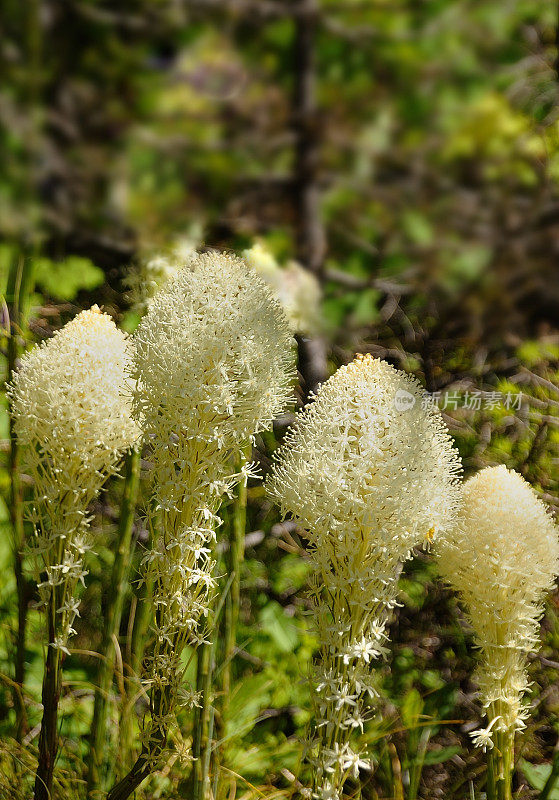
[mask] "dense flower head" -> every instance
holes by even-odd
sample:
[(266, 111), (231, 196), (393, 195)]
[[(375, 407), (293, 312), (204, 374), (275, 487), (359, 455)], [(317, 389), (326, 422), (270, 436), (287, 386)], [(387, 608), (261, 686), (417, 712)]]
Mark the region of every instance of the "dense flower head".
[(459, 458), (435, 406), (424, 398), (419, 382), (382, 361), (363, 355), (341, 369), (320, 388), (314, 401), (300, 414), (278, 453), (268, 485), (269, 494), (308, 531), (313, 572), (311, 583), (312, 620), (320, 643), (320, 656), (312, 679), (316, 728), (308, 749), (308, 759), (313, 767), (315, 797), (340, 797), (347, 775), (354, 774), (367, 762), (350, 744), (353, 732), (362, 731), (368, 709), (378, 693), (371, 676), (370, 663), (385, 653), (387, 617), (397, 598), (398, 566), (416, 544), (429, 540), (451, 523), (458, 496)]
[[(481, 652), (477, 677), (483, 704), (488, 710), (493, 729), (502, 730), (522, 727), (526, 712), (522, 704), (522, 695), (528, 685), (525, 669), (526, 653), (537, 647), (539, 620), (543, 611), (543, 597), (553, 586), (559, 570), (559, 543), (558, 530), (545, 506), (522, 476), (504, 466), (485, 468), (465, 482), (462, 489), (461, 506), (454, 525), (438, 543), (439, 567), (442, 575), (459, 593), (475, 633)], [(485, 746), (492, 746), (477, 732), (476, 737)]]
[[(195, 256), (155, 297), (135, 336), (134, 376), (136, 383), (134, 401), (137, 418), (142, 419), (145, 437), (151, 446), (154, 462), (171, 466), (180, 472), (190, 464), (189, 451), (193, 446), (198, 452), (203, 441), (208, 452), (226, 451), (248, 441), (254, 434), (268, 426), (290, 398), (293, 376), (291, 335), (281, 307), (264, 284), (252, 274), (242, 260), (229, 255), (210, 253)], [(168, 502), (175, 495), (171, 472), (165, 485), (169, 492)]]
[(277, 454), (274, 472), (268, 483), (269, 492), (280, 504), (284, 513), (292, 513), (315, 538), (322, 531), (333, 537), (354, 535), (374, 557), (388, 548), (397, 560), (424, 538), (432, 538), (440, 527), (449, 523), (456, 501), (460, 462), (437, 409), (424, 398), (422, 388), (416, 380), (381, 360), (363, 355), (341, 369), (320, 389), (316, 398), (298, 418)]
[(60, 484), (61, 491), (65, 489), (76, 490), (95, 473), (102, 473), (111, 469), (123, 451), (133, 445), (138, 436), (138, 430), (131, 418), (131, 400), (127, 382), (131, 359), (131, 346), (126, 334), (118, 330), (111, 318), (94, 306), (79, 314), (52, 337), (34, 348), (22, 357), (21, 366), (14, 376), (10, 392), (17, 436), (23, 450), (24, 467), (34, 469), (40, 462)]

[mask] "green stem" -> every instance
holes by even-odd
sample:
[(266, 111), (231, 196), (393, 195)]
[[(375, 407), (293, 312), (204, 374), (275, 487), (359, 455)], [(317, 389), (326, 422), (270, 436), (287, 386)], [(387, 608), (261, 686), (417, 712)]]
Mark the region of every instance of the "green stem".
[[(153, 591), (153, 581), (149, 578), (145, 580), (138, 569), (131, 583), (134, 592), (135, 608), (129, 639), (129, 651), (127, 660), (128, 672), (128, 679), (125, 684), (127, 694), (123, 697), (119, 728), (119, 751), (121, 763), (124, 769), (129, 769), (133, 761), (134, 741), (134, 714), (135, 702), (140, 685), (140, 676), (148, 631), (152, 615), (152, 606), (150, 601)], [(146, 545), (147, 549), (151, 549), (154, 533), (150, 528), (148, 541)]]
[[(144, 746), (138, 758), (130, 771), (108, 792), (106, 800), (126, 800), (135, 790), (156, 768), (157, 760), (165, 748), (167, 737), (167, 728), (163, 725), (159, 725), (151, 733), (149, 750)], [(168, 705), (168, 698), (161, 693), (153, 691), (152, 695), (151, 710), (152, 719), (158, 717), (162, 705)]]
[(147, 632), (150, 625), (152, 614), (152, 609), (150, 601), (153, 591), (153, 582), (148, 579), (139, 588), (137, 595), (137, 603), (131, 640), (130, 667), (131, 674), (138, 676), (140, 672), (144, 656)]
[(209, 715), (207, 737), (203, 760), (203, 775), (201, 791), (201, 797), (204, 798), (208, 796), (208, 793), (210, 781), (209, 772), (210, 774), (210, 764), (212, 752), (212, 746), (214, 730), (215, 707), (212, 703), (209, 710)]
[[(29, 590), (29, 584), (24, 574), (23, 561), (23, 551), (25, 543), (25, 534), (23, 520), (23, 497), (20, 474), (20, 454), (11, 414), (9, 423), (10, 439), (9, 468), (10, 476), (10, 516), (13, 538), (13, 563), (16, 585), (18, 619), (14, 662), (14, 680), (20, 690), (14, 687), (13, 698), (16, 717), (15, 739), (20, 743), (28, 728), (27, 717), (22, 690), (25, 678), (25, 652)], [(11, 374), (14, 368), (18, 350), (15, 337), (12, 332), (8, 344), (8, 353), (9, 373)]]
[[(195, 800), (200, 800), (208, 795), (210, 759), (213, 751), (212, 744), (214, 734), (215, 712), (215, 705), (212, 701), (212, 679), (214, 675), (215, 665), (216, 637), (220, 622), (223, 609), (228, 599), (234, 576), (230, 575), (227, 583), (224, 588), (214, 611), (213, 622), (211, 629), (212, 639), (210, 643), (199, 646), (196, 653), (197, 657), (196, 691), (201, 694), (201, 705), (194, 708), (193, 721), (193, 737), (192, 752), (194, 761), (191, 778), (192, 790), (187, 796)], [(214, 774), (218, 775), (218, 768)]]
[[(31, 592), (31, 586), (25, 576), (23, 563), (24, 559), (25, 534), (23, 516), (23, 492), (20, 473), (20, 453), (15, 430), (13, 417), (10, 413), (9, 422), (10, 448), (9, 457), (10, 492), (10, 519), (13, 539), (12, 544), (13, 565), (16, 585), (18, 619), (14, 663), (14, 680), (13, 699), (16, 716), (15, 737), (17, 741), (21, 742), (28, 728), (27, 714), (23, 698), (23, 686), (25, 678), (25, 652), (28, 604)], [(20, 350), (19, 340), (22, 334), (25, 321), (26, 308), (32, 280), (32, 261), (23, 253), (14, 259), (10, 267), (7, 285), (7, 306), (9, 321), (9, 335), (7, 345), (7, 371), (10, 378), (15, 370)]]
[[(225, 722), (231, 685), (231, 665), (234, 657), (237, 640), (237, 632), (240, 608), (241, 586), (241, 571), (244, 558), (244, 546), (246, 527), (247, 497), (247, 483), (245, 479), (239, 484), (233, 507), (233, 518), (230, 530), (230, 537), (227, 564), (231, 582), (230, 593), (225, 607), (224, 630), (224, 658), (222, 680), (222, 694), (221, 715)], [(250, 457), (252, 450), (251, 446), (247, 446), (244, 450), (240, 466), (244, 466)]]
[(192, 800), (200, 800), (202, 795), (203, 773), (202, 755), (204, 751), (206, 742), (205, 731), (205, 722), (208, 710), (210, 678), (210, 652), (211, 648), (208, 643), (198, 646), (197, 657), (196, 691), (201, 694), (201, 704), (195, 707), (193, 717), (193, 733), (192, 754), (194, 760), (192, 774)]
[(136, 501), (138, 492), (140, 459), (138, 451), (134, 450), (128, 455), (126, 463), (126, 473), (117, 540), (117, 545), (110, 580), (110, 589), (102, 643), (101, 647), (93, 716), (90, 735), (90, 749), (88, 765), (87, 791), (90, 795), (93, 790), (102, 788), (112, 778), (107, 772), (108, 763), (106, 753), (108, 699), (113, 677), (115, 662), (115, 652), (114, 639), (119, 634), (123, 606), (128, 584), (127, 577)]
[(496, 787), (496, 779), (495, 768), (493, 758), (489, 750), (487, 753), (487, 783), (486, 788), (487, 800), (497, 800)]
[(410, 753), (412, 760), (412, 764), (409, 773), (410, 773), (409, 786), (407, 796), (407, 800), (417, 800), (423, 767), (428, 745), (433, 730), (429, 727), (425, 727), (421, 733), (416, 748), (413, 748)]
[(39, 752), (34, 791), (34, 800), (51, 800), (55, 760), (58, 752), (58, 707), (61, 690), (61, 666), (60, 651), (51, 646), (49, 642), (54, 642), (56, 637), (56, 616), (57, 603), (56, 592), (54, 586), (47, 608), (48, 618), (48, 644), (42, 688), (42, 694), (43, 714), (38, 746)]
[[(155, 764), (165, 745), (169, 715), (174, 710), (175, 688), (167, 687), (165, 694), (159, 693), (154, 696), (154, 689), (151, 690), (150, 716), (155, 726), (155, 730), (150, 731), (139, 758), (129, 772), (109, 793), (107, 800), (125, 800), (155, 768)], [(197, 649), (197, 689), (201, 692), (202, 700), (201, 706), (195, 708), (195, 719), (193, 741), (193, 752), (196, 759), (192, 773), (193, 795), (194, 800), (199, 800), (206, 783), (204, 776), (204, 765), (200, 760), (200, 755), (207, 752), (209, 711), (210, 707), (213, 658), (213, 645), (203, 644)], [(184, 638), (178, 636), (173, 642), (167, 644), (176, 655), (180, 654), (185, 644)], [(228, 583), (215, 612), (213, 629), (217, 627), (225, 597), (230, 588)], [(161, 624), (161, 617), (165, 612), (162, 607), (157, 607), (155, 614), (157, 623)], [(155, 596), (161, 597), (161, 587), (155, 584)]]
[(490, 779), (493, 781), (494, 789), (494, 797), (498, 800), (512, 800), (512, 779), (514, 768), (514, 731), (495, 731), (494, 736), (494, 746), (492, 750), (488, 751), (488, 770)]

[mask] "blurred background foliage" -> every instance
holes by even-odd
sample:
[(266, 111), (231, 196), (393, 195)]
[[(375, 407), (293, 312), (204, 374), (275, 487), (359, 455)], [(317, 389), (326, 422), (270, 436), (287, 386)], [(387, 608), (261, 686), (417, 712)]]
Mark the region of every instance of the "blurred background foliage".
[[(4, 0), (0, 57), (3, 79), (0, 91), (0, 283), (9, 303), (8, 271), (17, 258), (34, 268), (27, 326), (16, 333), (27, 344), (47, 336), (80, 309), (98, 301), (130, 331), (139, 318), (132, 305), (130, 274), (159, 253), (187, 254), (193, 247), (248, 250), (283, 266), (295, 260), (320, 283), (320, 325), (311, 332), (319, 351), (300, 335), (301, 399), (319, 376), (350, 360), (355, 352), (371, 352), (416, 375), (439, 400), (468, 472), (501, 461), (523, 473), (556, 512), (558, 480), (559, 279), (559, 70), (557, 5), (550, 0), (120, 0)], [(250, 487), (239, 635), (227, 708), (219, 694), (219, 651), (216, 663), (216, 728), (211, 777), (219, 797), (281, 797), (297, 791), (302, 734), (310, 712), (304, 679), (315, 644), (306, 632), (304, 535), (281, 521), (257, 484)], [(390, 658), (378, 671), (385, 698), (383, 720), (365, 730), (376, 761), (362, 788), (364, 798), (465, 798), (483, 770), (481, 758), (468, 747), (468, 732), (477, 726), (471, 637), (451, 593), (439, 583), (431, 557), (420, 553), (403, 570), (402, 605), (394, 615)], [(98, 535), (73, 654), (67, 659), (59, 771), (60, 797), (84, 797), (83, 766), (92, 707), (92, 691), (122, 486), (115, 480), (94, 510)], [(16, 620), (10, 532), (9, 426), (5, 398), (0, 425), (4, 469), (0, 473), (0, 625), (0, 795), (23, 798), (36, 747), (42, 661), (40, 623), (30, 590), (26, 663), (29, 730), (19, 746), (13, 739), (12, 665)], [(531, 662), (534, 712), (522, 742), (516, 782), (519, 797), (534, 797), (547, 778), (559, 731), (559, 594), (550, 598), (543, 626), (544, 650)], [(192, 722), (185, 718), (166, 769), (139, 792), (140, 797), (188, 796), (190, 766), (177, 760), (182, 741), (189, 743)], [(122, 680), (117, 670), (112, 689), (110, 748), (117, 743)], [(278, 425), (274, 435), (260, 437), (256, 452), (264, 470), (285, 426)], [(135, 570), (148, 536), (138, 513), (131, 570)], [(130, 591), (121, 628), (121, 652), (138, 602)], [(10, 365), (6, 318), (3, 314), (4, 379)], [(224, 531), (221, 570), (225, 572), (227, 535)]]

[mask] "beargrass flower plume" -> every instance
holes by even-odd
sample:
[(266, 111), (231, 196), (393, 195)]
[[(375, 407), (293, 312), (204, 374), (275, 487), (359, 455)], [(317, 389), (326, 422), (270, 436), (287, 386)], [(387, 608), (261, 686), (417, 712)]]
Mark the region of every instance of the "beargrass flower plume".
[(321, 646), (312, 681), (316, 724), (308, 746), (316, 797), (340, 798), (345, 780), (368, 766), (368, 757), (354, 744), (352, 732), (363, 731), (365, 702), (373, 702), (377, 694), (370, 675), (371, 663), (383, 655), (387, 639), (386, 623), (397, 596), (398, 567), (414, 546), (430, 541), (452, 518), (458, 491), (459, 459), (436, 407), (425, 399), (417, 380), (370, 356), (361, 356), (347, 366), (341, 368), (320, 389), (314, 400), (298, 417), (279, 452), (266, 488), (285, 514), (291, 514), (308, 532), (313, 573), (311, 587), (312, 619)]
[(22, 468), (33, 480), (34, 496), (28, 513), (36, 531), (31, 543), (40, 600), (46, 610), (49, 646), (43, 688), (44, 717), (39, 748), (39, 796), (47, 796), (46, 788), (52, 780), (53, 752), (46, 753), (47, 742), (56, 750), (56, 710), (59, 692), (60, 653), (68, 653), (68, 643), (79, 608), (77, 589), (85, 579), (84, 555), (91, 547), (87, 509), (117, 465), (123, 452), (133, 445), (138, 436), (138, 430), (131, 417), (131, 400), (127, 383), (130, 364), (130, 341), (116, 327), (110, 317), (95, 307), (82, 312), (49, 340), (42, 343), (25, 355), (9, 389), (16, 435), (22, 450)]
[(485, 468), (463, 484), (460, 510), (454, 526), (438, 543), (439, 568), (442, 575), (458, 592), (474, 631), (480, 653), (476, 676), (482, 703), (488, 718), (487, 727), (473, 734), (474, 742), (489, 750), (490, 764), (495, 774), (498, 796), (509, 797), (515, 732), (523, 728), (528, 711), (522, 700), (528, 685), (526, 670), (527, 653), (538, 649), (538, 632), (545, 594), (552, 589), (559, 570), (559, 545), (558, 530), (546, 508), (523, 477), (504, 466)]
[[(131, 399), (127, 382), (131, 359), (130, 341), (115, 325), (111, 318), (94, 306), (89, 310), (83, 311), (50, 339), (25, 354), (9, 390), (18, 442), (22, 447), (22, 468), (33, 479), (34, 497), (30, 513), (37, 526), (32, 548), (38, 559), (37, 574), (45, 570), (47, 578), (38, 585), (41, 598), (45, 604), (57, 587), (65, 586), (64, 600), (70, 602), (73, 589), (84, 576), (82, 555), (89, 547), (87, 528), (87, 508), (117, 464), (123, 452), (134, 444), (140, 432), (131, 417)], [(76, 611), (70, 606), (67, 610), (57, 609), (61, 616), (57, 625), (59, 637), (51, 646), (65, 648)]]
[(241, 259), (226, 255), (211, 253), (194, 257), (155, 297), (135, 334), (134, 378), (136, 382), (134, 404), (136, 416), (141, 420), (152, 466), (153, 507), (158, 510), (158, 536), (153, 551), (146, 556), (146, 568), (154, 579), (155, 643), (147, 665), (146, 683), (151, 689), (150, 720), (144, 725), (143, 751), (132, 773), (111, 791), (110, 798), (123, 797), (155, 767), (177, 706), (191, 707), (197, 698), (183, 684), (182, 651), (187, 644), (195, 647), (207, 638), (206, 623), (214, 587), (212, 545), (220, 520), (217, 515), (223, 498), (252, 471), (250, 466), (235, 474), (233, 466), (256, 433), (270, 426), (275, 416), (284, 409), (291, 396), (293, 380), (292, 339), (286, 318), (277, 300)]

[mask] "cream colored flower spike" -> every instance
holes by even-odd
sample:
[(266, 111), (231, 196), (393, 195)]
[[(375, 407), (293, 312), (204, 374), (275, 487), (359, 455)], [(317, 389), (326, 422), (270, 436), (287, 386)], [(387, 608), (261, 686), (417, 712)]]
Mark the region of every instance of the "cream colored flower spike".
[(494, 734), (499, 731), (513, 731), (523, 727), (527, 711), (522, 704), (522, 696), (528, 685), (525, 667), (526, 653), (537, 649), (539, 620), (543, 612), (543, 598), (552, 589), (559, 570), (559, 532), (546, 508), (523, 477), (503, 466), (484, 469), (464, 483), (462, 494), (462, 507), (455, 526), (437, 545), (440, 572), (459, 593), (474, 630), (481, 652), (477, 676), (482, 701), (489, 718), (489, 727), (474, 734), (475, 741), (483, 747), (492, 747)]
[(184, 664), (180, 657), (186, 644), (196, 647), (206, 636), (205, 626), (215, 585), (213, 549), (222, 498), (251, 473), (251, 464), (239, 468), (244, 450), (255, 434), (269, 426), (290, 400), (294, 380), (293, 341), (283, 309), (265, 284), (237, 257), (215, 253), (194, 256), (155, 296), (135, 335), (134, 406), (137, 418), (141, 420), (152, 466), (153, 504), (158, 512), (155, 545), (145, 558), (145, 567), (153, 579), (153, 602), (158, 611), (154, 624), (155, 642), (147, 669), (147, 684), (164, 698), (142, 731), (148, 754), (154, 752), (153, 741), (167, 728), (176, 704), (196, 705), (196, 694), (183, 685)]
[(452, 521), (458, 495), (459, 458), (437, 409), (426, 399), (419, 382), (382, 361), (365, 355), (339, 370), (320, 389), (316, 398), (298, 417), (277, 457), (268, 485), (269, 494), (309, 532), (313, 568), (312, 600), (315, 610), (312, 619), (320, 641), (321, 655), (313, 680), (316, 726), (310, 749), (314, 773), (314, 797), (340, 797), (345, 779), (367, 763), (351, 746), (351, 731), (363, 728), (365, 699), (377, 696), (370, 674), (370, 662), (382, 655), (386, 638), (385, 623), (397, 596), (397, 567), (415, 545), (427, 542)]
[(117, 465), (123, 452), (135, 444), (140, 432), (131, 418), (131, 402), (128, 374), (131, 361), (130, 342), (126, 335), (117, 329), (111, 318), (94, 306), (89, 310), (83, 311), (51, 338), (24, 355), (9, 391), (18, 441), (22, 448), (22, 466), (34, 482), (34, 498), (28, 509), (28, 516), (34, 524), (36, 534), (29, 542), (35, 554), (35, 569), (41, 601), (55, 614), (55, 638), (50, 645), (67, 652), (67, 641), (74, 632), (72, 625), (78, 611), (77, 588), (87, 575), (83, 563), (84, 554), (92, 545), (86, 510)]
[(95, 480), (94, 473), (110, 470), (123, 451), (132, 446), (140, 434), (130, 415), (131, 398), (126, 386), (131, 360), (131, 346), (126, 334), (118, 330), (111, 318), (94, 305), (90, 310), (83, 311), (53, 336), (24, 355), (10, 390), (17, 437), (20, 445), (28, 445), (23, 452), (24, 468), (33, 467), (45, 457), (62, 490), (74, 491), (81, 488), (83, 480)]

